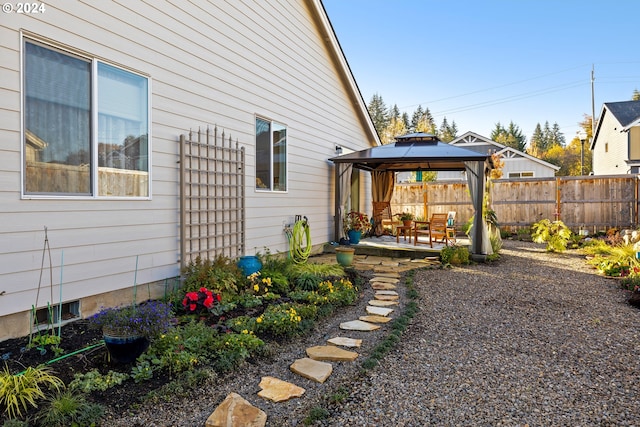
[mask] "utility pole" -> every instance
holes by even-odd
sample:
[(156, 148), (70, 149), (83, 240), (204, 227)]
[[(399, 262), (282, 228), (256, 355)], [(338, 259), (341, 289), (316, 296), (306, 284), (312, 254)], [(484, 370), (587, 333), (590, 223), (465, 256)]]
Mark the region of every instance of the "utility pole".
[(592, 139), (595, 135), (595, 109), (594, 90), (594, 82), (595, 78), (594, 73), (594, 66), (592, 63), (591, 80), (591, 93), (592, 115)]

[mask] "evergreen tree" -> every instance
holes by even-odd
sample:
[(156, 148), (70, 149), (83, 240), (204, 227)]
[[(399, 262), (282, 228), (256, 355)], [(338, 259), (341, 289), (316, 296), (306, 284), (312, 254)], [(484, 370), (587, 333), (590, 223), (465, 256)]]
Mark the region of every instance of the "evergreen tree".
[(417, 132), (421, 132), (428, 133), (436, 135), (437, 133), (437, 128), (432, 115), (429, 109), (427, 108), (422, 115), (416, 125), (414, 131)]
[(533, 156), (538, 157), (542, 150), (540, 149), (545, 146), (544, 139), (544, 135), (540, 123), (537, 123), (532, 136), (530, 140), (528, 153)]
[(410, 126), (410, 132), (418, 132), (418, 128), (419, 124), (422, 120), (425, 113), (420, 104), (418, 107), (413, 113)]
[(396, 103), (392, 106), (389, 111), (389, 115), (390, 119), (399, 119), (401, 116), (400, 111)]
[(494, 141), (509, 147), (515, 148), (517, 150), (524, 152), (526, 147), (526, 138), (518, 126), (512, 121), (509, 124), (508, 128), (504, 128), (499, 122), (491, 133), (490, 138)]
[(381, 96), (377, 93), (372, 96), (370, 103), (369, 101), (368, 110), (370, 115), (377, 132), (380, 136), (389, 123), (389, 114), (386, 106)]
[(396, 137), (403, 135), (407, 133), (407, 129), (404, 122), (401, 117), (396, 118), (392, 118), (387, 126), (382, 133), (381, 137), (381, 141), (383, 145), (394, 143)]
[(457, 126), (454, 121), (450, 126), (446, 117), (444, 117), (441, 125), (437, 134), (440, 140), (444, 142), (449, 142), (455, 139), (457, 135)]
[(551, 147), (554, 146), (559, 145), (560, 147), (564, 147), (566, 142), (564, 135), (560, 130), (560, 128), (557, 122), (554, 122), (550, 134), (550, 138), (549, 142)]
[(409, 131), (410, 129), (410, 125), (408, 113), (404, 112), (401, 117), (404, 124), (406, 130)]
[(639, 92), (637, 88), (633, 90), (632, 101), (640, 101), (640, 90)]

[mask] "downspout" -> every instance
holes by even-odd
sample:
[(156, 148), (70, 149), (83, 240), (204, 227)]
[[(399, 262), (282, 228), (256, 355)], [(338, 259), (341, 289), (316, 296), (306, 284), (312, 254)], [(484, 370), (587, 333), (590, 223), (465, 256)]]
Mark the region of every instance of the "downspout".
[(341, 186), (342, 181), (340, 175), (340, 168), (337, 163), (334, 163), (334, 168), (335, 178), (334, 183), (335, 191), (334, 222), (334, 241), (339, 242), (341, 237), (341, 233), (339, 229), (339, 222), (342, 189)]

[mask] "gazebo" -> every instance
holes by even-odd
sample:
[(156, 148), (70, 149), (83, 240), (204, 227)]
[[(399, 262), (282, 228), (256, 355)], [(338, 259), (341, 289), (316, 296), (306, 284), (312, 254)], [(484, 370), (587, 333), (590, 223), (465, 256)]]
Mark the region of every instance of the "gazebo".
[[(371, 172), (373, 201), (391, 201), (395, 179), (395, 172), (408, 171), (465, 171), (475, 212), (474, 217), (474, 226), (472, 230), (470, 252), (473, 258), (481, 260), (492, 253), (487, 226), (483, 218), (483, 198), (487, 173), (492, 167), (491, 156), (451, 145), (440, 141), (437, 136), (426, 133), (411, 133), (397, 138), (394, 144), (383, 145), (338, 156), (330, 159), (335, 165), (335, 240), (340, 240), (344, 214), (344, 208), (349, 197), (350, 181), (352, 168)], [(479, 228), (476, 224), (483, 224)]]

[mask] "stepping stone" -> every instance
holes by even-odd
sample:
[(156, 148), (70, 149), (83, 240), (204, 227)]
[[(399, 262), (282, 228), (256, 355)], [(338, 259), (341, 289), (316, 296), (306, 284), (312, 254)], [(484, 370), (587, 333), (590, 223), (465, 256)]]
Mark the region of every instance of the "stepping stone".
[(234, 427), (238, 426), (257, 427), (265, 427), (267, 419), (267, 413), (252, 405), (238, 394), (231, 392), (206, 420), (205, 427)]
[(328, 340), (326, 341), (330, 344), (339, 346), (350, 347), (360, 347), (362, 343), (362, 339), (356, 339), (345, 337), (336, 337)]
[(286, 401), (292, 398), (300, 397), (305, 393), (305, 389), (288, 382), (272, 377), (268, 376), (262, 378), (259, 386), (261, 390), (258, 394), (258, 396), (268, 399), (274, 402), (279, 402)]
[(395, 267), (391, 267), (379, 265), (373, 267), (373, 270), (376, 275), (384, 276), (387, 277), (398, 278), (400, 277), (398, 271), (399, 266)]
[(399, 281), (399, 279), (397, 278), (381, 276), (376, 276), (369, 281), (371, 282), (381, 282), (386, 283), (397, 284)]
[(380, 326), (358, 320), (354, 320), (352, 321), (340, 323), (340, 329), (346, 330), (367, 331), (371, 331), (376, 330), (380, 328)]
[(371, 306), (367, 306), (366, 309), (367, 313), (377, 315), (383, 316), (387, 316), (395, 310), (388, 308)]
[(394, 301), (399, 300), (399, 296), (395, 295), (379, 295), (378, 294), (374, 295), (374, 297), (375, 299), (383, 301)]
[(396, 285), (390, 283), (378, 282), (373, 282), (372, 284), (371, 282), (371, 287), (375, 290), (388, 290), (397, 289)]
[(358, 262), (360, 262), (367, 265), (380, 265), (385, 259), (382, 257), (368, 256), (365, 260), (361, 260)]
[(311, 359), (323, 361), (354, 361), (358, 357), (358, 353), (351, 351), (345, 350), (335, 346), (316, 346), (305, 349), (307, 354)]
[(308, 358), (303, 358), (295, 361), (290, 367), (291, 371), (303, 377), (322, 384), (332, 373), (332, 365), (329, 363), (318, 361)]
[(386, 323), (392, 320), (392, 318), (383, 316), (375, 315), (367, 315), (365, 316), (360, 316), (359, 319), (360, 320), (367, 322), (374, 323)]
[(389, 301), (375, 300), (372, 300), (368, 301), (368, 304), (372, 306), (383, 307), (387, 307), (395, 305), (397, 305), (400, 303), (397, 301)]
[(396, 296), (400, 295), (395, 291), (391, 290), (379, 290), (374, 293), (377, 295), (389, 295)]
[(383, 261), (381, 265), (387, 267), (398, 267), (399, 265), (399, 263), (398, 262), (390, 261)]

